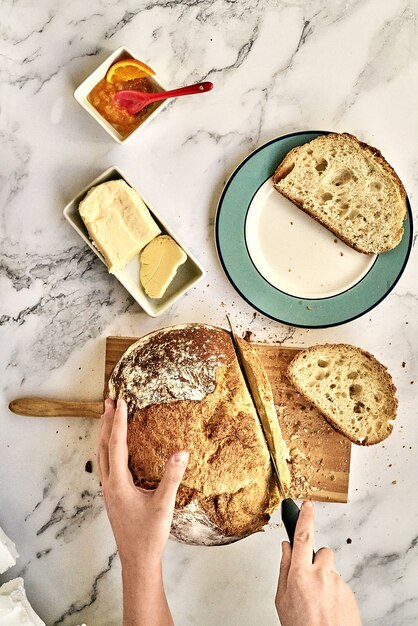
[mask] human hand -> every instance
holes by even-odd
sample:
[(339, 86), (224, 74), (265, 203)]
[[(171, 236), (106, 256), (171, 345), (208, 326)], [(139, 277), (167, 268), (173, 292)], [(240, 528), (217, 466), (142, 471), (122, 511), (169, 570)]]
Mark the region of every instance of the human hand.
[(361, 620), (355, 597), (350, 588), (334, 570), (335, 558), (333, 551), (328, 548), (322, 548), (316, 552), (313, 564), (312, 557), (314, 546), (314, 511), (311, 502), (305, 502), (302, 506), (295, 532), (293, 550), (288, 542), (282, 542), (282, 555), (276, 600), (276, 607), (282, 626), (361, 626)]
[(134, 571), (158, 564), (169, 535), (177, 491), (183, 476), (188, 460), (188, 453), (179, 452), (171, 456), (168, 460), (158, 488), (154, 490), (146, 490), (135, 486), (128, 465), (127, 430), (127, 406), (123, 400), (118, 400), (116, 411), (113, 400), (106, 399), (105, 404), (105, 411), (102, 417), (98, 453), (99, 470), (107, 512), (115, 537), (122, 566), (131, 566)]

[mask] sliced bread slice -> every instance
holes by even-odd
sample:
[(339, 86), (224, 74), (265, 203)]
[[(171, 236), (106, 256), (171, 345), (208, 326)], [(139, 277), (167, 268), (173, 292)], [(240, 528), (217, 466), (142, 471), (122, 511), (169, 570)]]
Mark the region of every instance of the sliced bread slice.
[(288, 377), (296, 388), (319, 409), (331, 424), (354, 443), (360, 445), (372, 445), (384, 440), (392, 431), (397, 409), (396, 388), (386, 368), (369, 353), (351, 345), (343, 344), (325, 344), (314, 346), (301, 352), (293, 359), (288, 368)]
[(278, 167), (273, 177), (274, 188), (308, 214), (321, 223), (347, 244), (358, 251), (368, 254), (377, 254), (390, 250), (397, 246), (403, 235), (403, 221), (406, 215), (406, 192), (398, 176), (379, 151), (349, 134), (333, 133), (317, 137), (310, 142), (291, 150)]
[(290, 458), (289, 450), (283, 438), (274, 402), (273, 394), (270, 382), (259, 356), (253, 346), (243, 339), (236, 337), (237, 345), (240, 356), (240, 364), (244, 369), (252, 397), (255, 403), (258, 416), (262, 423), (264, 436), (266, 440), (269, 450), (273, 457), (280, 477), (280, 481), (286, 496), (290, 486), (291, 478), (288, 462)]

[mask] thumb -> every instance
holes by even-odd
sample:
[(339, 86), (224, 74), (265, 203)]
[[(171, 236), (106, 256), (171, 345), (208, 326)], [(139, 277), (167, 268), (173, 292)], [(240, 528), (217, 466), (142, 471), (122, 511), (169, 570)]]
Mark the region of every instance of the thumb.
[(172, 455), (167, 461), (164, 472), (159, 485), (156, 491), (156, 495), (162, 503), (167, 507), (174, 508), (177, 491), (183, 477), (189, 458), (188, 452), (180, 451)]
[(277, 595), (280, 596), (286, 591), (288, 575), (291, 563), (292, 550), (289, 542), (283, 540), (282, 545), (282, 556), (280, 564), (280, 568), (278, 584)]

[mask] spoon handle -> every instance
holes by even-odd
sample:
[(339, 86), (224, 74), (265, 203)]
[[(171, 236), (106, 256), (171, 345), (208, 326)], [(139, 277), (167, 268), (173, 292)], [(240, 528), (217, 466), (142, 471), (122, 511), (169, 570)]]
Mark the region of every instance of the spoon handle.
[(168, 98), (177, 97), (202, 93), (209, 91), (213, 88), (213, 83), (208, 81), (199, 83), (168, 91), (147, 94), (147, 98), (148, 102), (152, 102), (157, 101), (164, 100)]

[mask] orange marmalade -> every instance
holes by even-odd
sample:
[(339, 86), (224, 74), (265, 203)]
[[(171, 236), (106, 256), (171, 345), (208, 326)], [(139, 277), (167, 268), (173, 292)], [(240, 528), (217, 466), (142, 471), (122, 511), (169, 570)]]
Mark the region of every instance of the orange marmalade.
[(131, 133), (159, 106), (160, 102), (152, 103), (147, 106), (138, 113), (134, 115), (130, 114), (113, 98), (114, 94), (118, 91), (129, 89), (145, 92), (157, 92), (159, 90), (153, 81), (147, 77), (143, 77), (125, 81), (115, 82), (114, 84), (107, 82), (105, 78), (100, 81), (92, 90), (88, 96), (88, 100), (101, 116), (109, 122), (122, 137), (127, 137)]

